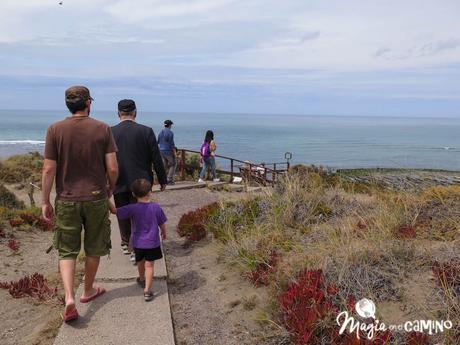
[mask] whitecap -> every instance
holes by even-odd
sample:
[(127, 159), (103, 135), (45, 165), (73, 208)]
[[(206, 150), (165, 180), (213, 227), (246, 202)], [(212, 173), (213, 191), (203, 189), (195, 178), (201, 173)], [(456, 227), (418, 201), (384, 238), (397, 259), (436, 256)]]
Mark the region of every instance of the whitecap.
[(0, 140), (0, 145), (16, 145), (21, 144), (38, 145), (44, 145), (45, 143), (45, 141), (32, 140)]

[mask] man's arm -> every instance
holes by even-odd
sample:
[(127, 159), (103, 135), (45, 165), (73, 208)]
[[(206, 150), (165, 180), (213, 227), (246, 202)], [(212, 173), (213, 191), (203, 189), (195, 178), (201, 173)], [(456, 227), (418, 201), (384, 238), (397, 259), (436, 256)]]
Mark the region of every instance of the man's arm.
[(109, 185), (108, 197), (110, 198), (115, 190), (116, 184), (118, 177), (118, 165), (115, 151), (111, 153), (107, 153), (105, 156), (105, 160)]
[(42, 171), (42, 214), (44, 219), (48, 221), (52, 220), (54, 216), (54, 211), (50, 201), (50, 195), (56, 173), (57, 164), (55, 160), (45, 159), (44, 164)]
[(157, 142), (153, 130), (150, 130), (148, 141), (150, 147), (152, 164), (158, 179), (161, 186), (161, 190), (164, 190), (167, 183), (167, 179), (166, 174), (161, 156)]
[(174, 134), (171, 130), (171, 145), (174, 156), (176, 156), (177, 152), (177, 149), (175, 145), (174, 138)]

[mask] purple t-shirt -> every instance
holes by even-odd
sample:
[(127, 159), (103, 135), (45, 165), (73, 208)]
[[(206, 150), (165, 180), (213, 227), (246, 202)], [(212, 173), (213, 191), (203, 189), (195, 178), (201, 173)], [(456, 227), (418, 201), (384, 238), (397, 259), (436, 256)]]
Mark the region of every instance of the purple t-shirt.
[(167, 219), (163, 211), (158, 203), (151, 202), (149, 203), (140, 203), (130, 204), (117, 209), (117, 216), (120, 220), (131, 218), (131, 228), (133, 239), (133, 248), (148, 249), (159, 247), (160, 245), (159, 226), (165, 223)]

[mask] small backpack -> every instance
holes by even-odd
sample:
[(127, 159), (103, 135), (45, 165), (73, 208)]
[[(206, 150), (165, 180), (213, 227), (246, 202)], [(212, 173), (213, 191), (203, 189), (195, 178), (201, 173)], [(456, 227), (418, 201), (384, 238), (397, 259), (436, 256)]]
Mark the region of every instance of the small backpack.
[(209, 143), (205, 141), (201, 146), (200, 153), (203, 158), (207, 158), (210, 157), (210, 147)]

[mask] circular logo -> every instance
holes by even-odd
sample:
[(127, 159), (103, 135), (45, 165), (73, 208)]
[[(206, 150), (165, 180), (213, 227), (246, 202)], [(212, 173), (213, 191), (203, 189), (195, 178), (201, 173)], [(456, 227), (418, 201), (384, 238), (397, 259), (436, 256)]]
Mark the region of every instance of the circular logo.
[(376, 306), (375, 305), (373, 301), (365, 298), (363, 298), (356, 303), (355, 308), (355, 309), (359, 316), (363, 317), (364, 318), (371, 318), (375, 319)]

